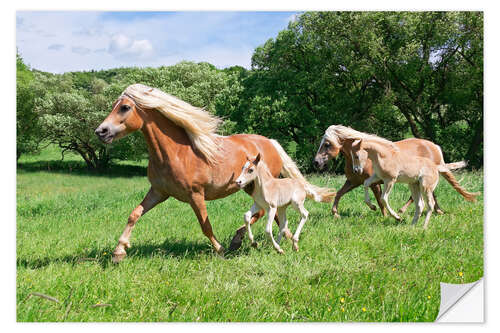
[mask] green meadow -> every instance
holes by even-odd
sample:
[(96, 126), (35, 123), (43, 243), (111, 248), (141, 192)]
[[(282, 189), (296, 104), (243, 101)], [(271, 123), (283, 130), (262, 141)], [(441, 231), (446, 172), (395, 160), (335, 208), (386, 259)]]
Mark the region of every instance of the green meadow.
[[(413, 205), (406, 211), (402, 224), (369, 209), (363, 202), (363, 191), (361, 187), (344, 196), (339, 205), (340, 219), (332, 219), (331, 205), (306, 201), (309, 217), (301, 235), (300, 252), (293, 252), (290, 240), (281, 241), (286, 255), (277, 255), (265, 234), (263, 220), (254, 224), (253, 231), (259, 245), (255, 250), (246, 237), (240, 250), (225, 253), (224, 259), (215, 254), (203, 233), (190, 206), (171, 198), (142, 217), (134, 230), (127, 258), (117, 266), (111, 262), (111, 254), (132, 210), (142, 199), (150, 187), (145, 173), (147, 161), (120, 163), (103, 173), (88, 171), (79, 157), (68, 155), (62, 162), (57, 149), (50, 147), (39, 155), (22, 157), (17, 170), (17, 322), (167, 321), (212, 322), (281, 321), (285, 322), (320, 321), (434, 321), (439, 311), (440, 296), (439, 283), (469, 283), (483, 277), (483, 195), (474, 203), (467, 203), (442, 177), (435, 193), (445, 214), (432, 216), (428, 230), (422, 230), (423, 215), (416, 227), (410, 224), (414, 210)], [(241, 191), (226, 198), (208, 203), (209, 216), (217, 238), (227, 249), (236, 229), (243, 224), (243, 214), (252, 204), (251, 198)], [(455, 172), (461, 184), (469, 191), (483, 191), (483, 171)], [(339, 189), (345, 181), (344, 175), (315, 174), (306, 176), (314, 184)], [(406, 186), (398, 184), (390, 197), (391, 206), (397, 210), (410, 196)], [(295, 230), (300, 216), (290, 208), (288, 214), (291, 231)]]

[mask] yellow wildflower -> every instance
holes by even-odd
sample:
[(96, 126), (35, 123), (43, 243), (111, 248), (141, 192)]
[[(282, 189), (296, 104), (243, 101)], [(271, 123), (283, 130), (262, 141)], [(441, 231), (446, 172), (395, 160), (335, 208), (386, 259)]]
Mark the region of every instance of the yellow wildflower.
[(366, 312), (366, 308), (364, 306), (362, 309), (363, 312)]

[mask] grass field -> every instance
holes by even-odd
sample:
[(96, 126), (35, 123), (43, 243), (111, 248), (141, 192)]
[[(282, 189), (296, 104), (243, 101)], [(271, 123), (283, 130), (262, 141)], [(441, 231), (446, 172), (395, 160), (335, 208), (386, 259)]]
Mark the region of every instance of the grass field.
[[(433, 215), (427, 231), (422, 230), (423, 216), (416, 227), (411, 225), (413, 206), (405, 213), (403, 224), (369, 210), (363, 202), (363, 191), (361, 187), (344, 196), (338, 209), (343, 218), (334, 220), (330, 214), (330, 205), (306, 201), (310, 215), (301, 235), (300, 252), (294, 253), (289, 241), (281, 243), (286, 255), (278, 256), (265, 236), (263, 220), (252, 227), (260, 247), (253, 249), (246, 237), (241, 249), (222, 258), (214, 254), (190, 207), (171, 198), (142, 217), (133, 232), (129, 254), (120, 265), (111, 264), (111, 254), (132, 210), (142, 199), (149, 187), (146, 175), (145, 161), (118, 165), (104, 175), (87, 171), (77, 157), (68, 156), (63, 162), (53, 147), (38, 156), (21, 158), (17, 173), (17, 321), (218, 321), (433, 321), (438, 314), (440, 301), (439, 282), (468, 283), (483, 277), (483, 195), (475, 204), (466, 202), (442, 177), (436, 192), (440, 204), (446, 214), (441, 216)], [(243, 214), (252, 204), (251, 198), (241, 191), (224, 199), (207, 203), (209, 214), (217, 239), (227, 248), (236, 228), (243, 224)], [(465, 172), (456, 174), (462, 185), (471, 191), (483, 191), (483, 172)], [(310, 175), (311, 183), (340, 189), (344, 176)], [(398, 209), (409, 196), (408, 188), (398, 184), (389, 199), (393, 208)], [(288, 212), (291, 230), (295, 230), (299, 216), (291, 208)], [(59, 303), (30, 294), (40, 293), (57, 298)]]

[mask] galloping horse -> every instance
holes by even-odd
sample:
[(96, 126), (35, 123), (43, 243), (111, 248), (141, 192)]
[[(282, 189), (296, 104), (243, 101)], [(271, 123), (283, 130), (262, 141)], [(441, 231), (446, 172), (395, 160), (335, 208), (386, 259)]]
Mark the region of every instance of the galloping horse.
[[(338, 125), (331, 125), (325, 132), (314, 160), (315, 167), (319, 169), (323, 169), (329, 160), (337, 157), (340, 152), (345, 156), (345, 168), (346, 182), (337, 193), (332, 208), (332, 214), (337, 218), (341, 216), (338, 213), (338, 204), (342, 196), (360, 185), (373, 174), (372, 160), (368, 159), (361, 173), (354, 173), (351, 152), (351, 145), (352, 141), (347, 139), (377, 139), (377, 136), (357, 131), (349, 127)], [(437, 165), (443, 165), (449, 170), (464, 168), (467, 164), (463, 161), (445, 164), (441, 149), (439, 146), (427, 140), (414, 138), (393, 142), (399, 149), (412, 155), (428, 158)], [(381, 182), (371, 183), (371, 188), (383, 215), (386, 216), (386, 211), (383, 203), (381, 199), (381, 190), (380, 186)], [(439, 214), (443, 213), (439, 206), (434, 193), (433, 196), (435, 203), (435, 211)], [(413, 201), (412, 196), (407, 202), (399, 211), (403, 213)], [(370, 203), (369, 206), (372, 210), (376, 210), (376, 207)]]
[[(259, 152), (275, 178), (281, 174), (294, 178), (304, 178), (294, 165), (288, 165), (286, 161), (290, 159), (278, 142), (258, 135), (240, 134), (226, 137), (215, 134), (220, 120), (207, 112), (159, 90), (140, 84), (133, 84), (126, 88), (114, 103), (111, 112), (95, 131), (102, 142), (108, 144), (137, 130), (141, 130), (147, 143), (149, 155), (147, 174), (151, 187), (143, 200), (131, 213), (126, 226), (113, 253), (113, 262), (120, 262), (126, 255), (126, 249), (130, 247), (130, 235), (138, 219), (148, 211), (171, 196), (179, 200), (190, 204), (197, 217), (204, 235), (208, 238), (217, 253), (222, 254), (224, 249), (215, 237), (208, 217), (205, 200), (213, 200), (225, 197), (240, 190), (234, 181), (246, 161), (247, 156), (256, 156)], [(329, 190), (308, 184), (310, 190), (321, 196)], [(252, 217), (252, 223), (264, 215), (264, 211), (260, 210)], [(254, 188), (248, 185), (244, 190), (250, 194)], [(286, 236), (290, 239), (291, 233), (287, 230)]]
[(440, 173), (453, 187), (460, 194), (468, 201), (476, 201), (475, 197), (481, 193), (471, 193), (465, 190), (456, 180), (453, 175), (444, 164), (437, 164), (428, 158), (415, 155), (407, 152), (400, 149), (392, 142), (382, 138), (372, 138), (370, 139), (358, 139), (351, 142), (351, 152), (353, 160), (353, 168), (354, 172), (361, 173), (368, 158), (372, 161), (374, 173), (368, 179), (364, 181), (365, 195), (365, 202), (369, 203), (370, 200), (367, 188), (376, 181), (381, 180), (384, 182), (384, 189), (382, 195), (382, 201), (385, 207), (396, 220), (401, 221), (400, 216), (395, 213), (390, 206), (388, 201), (391, 190), (396, 182), (408, 184), (411, 191), (413, 200), (416, 204), (415, 214), (413, 219), (412, 224), (416, 224), (426, 204), (428, 208), (425, 218), (424, 229), (427, 228), (435, 204), (433, 196), (433, 192), (439, 181)]

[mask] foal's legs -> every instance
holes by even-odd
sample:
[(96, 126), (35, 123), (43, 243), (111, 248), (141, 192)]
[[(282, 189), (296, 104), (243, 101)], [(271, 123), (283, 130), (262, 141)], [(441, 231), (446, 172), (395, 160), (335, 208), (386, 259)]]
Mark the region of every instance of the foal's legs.
[(371, 203), (369, 194), (368, 189), (372, 184), (378, 180), (378, 177), (375, 175), (377, 174), (374, 174), (367, 179), (364, 182), (365, 199), (364, 200), (367, 205), (373, 210), (376, 210), (376, 206), (375, 206)]
[(303, 227), (308, 217), (309, 212), (305, 209), (304, 204), (304, 200), (301, 202), (295, 203), (294, 201), (292, 204), (295, 209), (299, 211), (301, 215), (301, 219), (294, 235), (292, 239), (293, 243), (293, 247), (295, 251), (299, 251), (298, 243), (300, 234)]
[(280, 244), (281, 240), (281, 239), (283, 235), (287, 229), (288, 222), (286, 216), (286, 207), (280, 207), (279, 209), (278, 207), (277, 214), (280, 222), (279, 225), (279, 233), (277, 239), (277, 243)]
[(427, 205), (428, 209), (426, 213), (424, 225), (424, 229), (428, 229), (427, 228), (432, 212), (434, 209), (435, 204), (432, 190), (430, 189), (425, 189), (423, 195)]
[(411, 193), (412, 202), (413, 200), (416, 204), (414, 217), (412, 221), (412, 224), (416, 224), (418, 221), (422, 212), (424, 207), (424, 203), (422, 197), (418, 184), (409, 184), (409, 185)]
[(389, 203), (388, 199), (394, 185), (396, 181), (396, 179), (392, 179), (384, 181), (384, 188), (382, 196), (382, 202), (389, 212), (389, 214), (395, 218), (396, 220), (401, 221), (401, 217), (397, 215), (389, 205)]
[(381, 199), (381, 196), (382, 192), (380, 184), (373, 184), (369, 187), (371, 187), (372, 191), (374, 194), (381, 211), (381, 212), (384, 217), (387, 216), (387, 213), (384, 205)]
[[(400, 213), (404, 213), (407, 209), (414, 201), (412, 197), (410, 197), (403, 207), (400, 208), (398, 212)], [(433, 191), (433, 196), (435, 203), (435, 212), (438, 214), (444, 214), (437, 201), (437, 199), (434, 192)]]
[(126, 249), (131, 247), (129, 242), (131, 233), (138, 219), (148, 211), (154, 207), (158, 204), (166, 200), (169, 196), (164, 196), (159, 194), (151, 188), (150, 189), (141, 203), (134, 209), (130, 215), (126, 226), (120, 238), (119, 239), (118, 244), (113, 253), (112, 262), (117, 263), (124, 259), (126, 255)]
[(266, 226), (266, 232), (270, 238), (273, 245), (277, 252), (281, 254), (284, 254), (284, 252), (276, 242), (274, 239), (272, 231), (272, 223), (277, 211), (277, 207), (269, 207), (268, 212), (268, 218)]
[(245, 213), (244, 218), (246, 229), (248, 233), (248, 236), (250, 240), (253, 247), (257, 247), (257, 243), (254, 240), (253, 234), (251, 230), (251, 225), (252, 217), (255, 213), (259, 212), (260, 209), (254, 201), (254, 203), (250, 210)]
[(360, 183), (353, 183), (348, 179), (347, 179), (342, 187), (337, 193), (335, 197), (333, 205), (331, 211), (335, 219), (336, 218), (340, 218), (340, 214), (339, 216), (337, 209), (338, 209), (338, 204), (342, 196), (349, 192), (360, 185), (362, 184)]
[(197, 192), (198, 193), (193, 193), (190, 200), (190, 204), (196, 215), (200, 224), (202, 230), (205, 236), (209, 239), (213, 246), (215, 250), (218, 254), (223, 254), (224, 248), (220, 244), (215, 237), (209, 220), (205, 202), (204, 195), (203, 193)]

